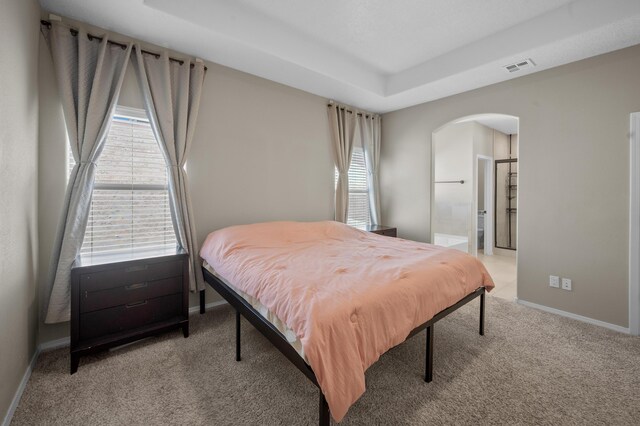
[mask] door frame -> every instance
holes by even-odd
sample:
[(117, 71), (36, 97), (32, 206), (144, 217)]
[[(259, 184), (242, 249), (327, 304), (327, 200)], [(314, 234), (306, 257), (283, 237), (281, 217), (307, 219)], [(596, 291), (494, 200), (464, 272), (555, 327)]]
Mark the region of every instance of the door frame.
[(478, 190), (479, 188), (478, 173), (480, 161), (485, 161), (484, 180), (484, 203), (486, 212), (484, 222), (484, 255), (493, 255), (494, 239), (493, 222), (494, 208), (493, 203), (494, 181), (494, 157), (478, 154), (477, 153), (475, 166), (476, 176), (474, 177), (475, 183), (474, 210), (474, 214), (472, 222), (472, 232), (476, 232), (471, 240), (475, 241), (475, 246), (472, 253), (477, 254), (478, 204)]
[(640, 335), (640, 112), (630, 113), (630, 185), (629, 230), (629, 330), (632, 335)]

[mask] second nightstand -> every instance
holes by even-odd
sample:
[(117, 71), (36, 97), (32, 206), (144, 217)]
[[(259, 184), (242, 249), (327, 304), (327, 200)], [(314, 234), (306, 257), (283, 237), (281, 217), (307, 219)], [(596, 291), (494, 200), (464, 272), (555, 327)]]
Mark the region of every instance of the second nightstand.
[(372, 232), (381, 235), (392, 237), (397, 237), (397, 229), (396, 227), (392, 227), (380, 225), (370, 224), (372, 225), (368, 225), (363, 229), (369, 232)]

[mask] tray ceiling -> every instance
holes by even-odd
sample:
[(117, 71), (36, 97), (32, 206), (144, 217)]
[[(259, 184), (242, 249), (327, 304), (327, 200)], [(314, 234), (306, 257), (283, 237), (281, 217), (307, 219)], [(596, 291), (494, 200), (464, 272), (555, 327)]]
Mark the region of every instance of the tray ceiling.
[[(401, 2), (385, 0), (180, 0), (40, 0), (45, 10), (182, 52), (348, 104), (378, 112), (386, 112), (488, 85), (640, 43), (640, 0), (483, 0), (405, 0)], [(532, 58), (535, 65), (510, 74), (503, 66)]]

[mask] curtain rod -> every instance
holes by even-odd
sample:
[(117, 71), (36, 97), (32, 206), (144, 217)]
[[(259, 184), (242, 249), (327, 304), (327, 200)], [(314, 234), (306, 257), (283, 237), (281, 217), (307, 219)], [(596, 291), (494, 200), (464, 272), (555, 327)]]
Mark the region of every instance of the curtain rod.
[[(127, 45), (117, 42), (108, 39), (107, 43), (121, 47), (123, 50), (126, 49)], [(161, 54), (141, 49), (141, 53), (155, 56), (158, 60), (161, 56)], [(88, 33), (87, 36), (91, 42), (94, 39), (101, 41), (103, 40), (103, 37), (98, 36)], [(52, 26), (51, 22), (46, 20), (41, 20), (40, 22), (42, 26), (49, 28)], [(180, 59), (169, 57), (169, 61), (177, 63), (183, 65), (185, 61)], [(69, 28), (70, 32), (73, 36), (77, 36), (79, 32), (73, 28)], [(190, 63), (190, 65), (193, 69), (194, 64)], [(206, 71), (209, 69), (205, 66), (204, 69)], [(135, 50), (135, 46), (132, 46), (132, 49)]]
[[(329, 107), (335, 106), (341, 110), (344, 110), (349, 113), (352, 114), (354, 111), (348, 109), (344, 107), (337, 106), (336, 104), (330, 103), (326, 106)], [(375, 115), (373, 114), (364, 114), (365, 118), (375, 118)], [(363, 116), (363, 113), (357, 113), (357, 116)]]

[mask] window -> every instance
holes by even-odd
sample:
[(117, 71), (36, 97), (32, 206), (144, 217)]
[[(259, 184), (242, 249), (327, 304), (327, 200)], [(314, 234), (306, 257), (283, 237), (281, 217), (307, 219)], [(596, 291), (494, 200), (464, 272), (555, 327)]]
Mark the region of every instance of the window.
[[(113, 119), (104, 149), (97, 162), (97, 169), (88, 222), (81, 251), (81, 255), (98, 254), (114, 254), (126, 251), (175, 247), (177, 243), (171, 218), (168, 193), (168, 181), (165, 162), (144, 111), (119, 107)], [(70, 153), (70, 166), (75, 163)]]
[[(357, 146), (353, 148), (350, 167), (348, 172), (349, 186), (349, 202), (347, 224), (354, 226), (365, 226), (370, 224), (369, 199), (368, 195), (367, 174), (363, 149)], [(336, 168), (335, 175), (335, 181), (337, 185), (338, 174)]]

